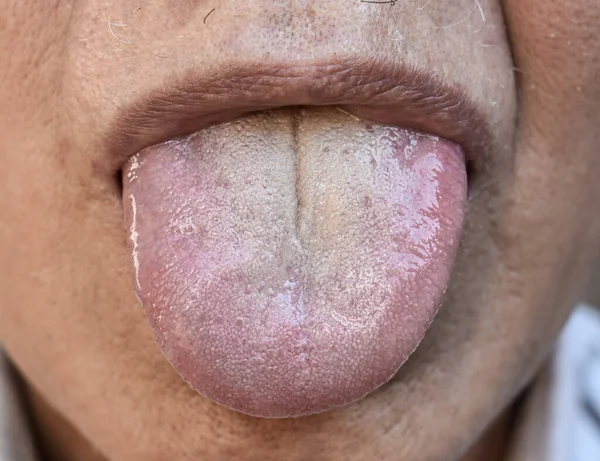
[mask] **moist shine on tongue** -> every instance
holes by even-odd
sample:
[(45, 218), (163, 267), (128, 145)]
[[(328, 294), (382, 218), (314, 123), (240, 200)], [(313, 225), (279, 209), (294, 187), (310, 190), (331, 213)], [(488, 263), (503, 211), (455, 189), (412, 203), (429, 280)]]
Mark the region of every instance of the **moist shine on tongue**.
[(458, 242), (466, 200), (466, 172), (461, 148), (448, 141), (400, 128), (370, 125), (330, 107), (261, 112), (141, 151), (130, 160), (124, 172), (124, 203), (135, 275), (134, 284), (158, 344), (168, 361), (190, 386), (212, 400), (237, 411), (260, 417), (292, 417), (325, 411), (360, 399), (390, 379), (420, 343), (438, 308), (449, 277)]

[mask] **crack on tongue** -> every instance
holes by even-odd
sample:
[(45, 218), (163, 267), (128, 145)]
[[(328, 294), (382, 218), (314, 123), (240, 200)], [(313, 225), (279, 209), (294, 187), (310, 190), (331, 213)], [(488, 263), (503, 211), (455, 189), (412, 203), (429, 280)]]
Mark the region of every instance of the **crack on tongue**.
[(300, 182), (301, 159), (302, 151), (300, 145), (299, 132), (299, 128), (301, 121), (301, 113), (298, 111), (294, 111), (292, 118), (292, 132), (294, 147), (293, 158), (294, 156), (294, 169), (295, 179), (294, 177), (295, 189), (296, 206), (295, 215), (295, 227), (296, 235), (301, 250), (305, 255), (305, 246), (303, 240), (301, 224), (302, 201), (301, 196), (301, 190), (302, 191)]
[(308, 292), (308, 282), (306, 274), (306, 270), (309, 263), (309, 252), (305, 240), (305, 232), (302, 217), (302, 213), (304, 208), (303, 199), (303, 190), (301, 182), (302, 158), (302, 151), (300, 135), (300, 126), (302, 118), (302, 114), (301, 109), (295, 109), (292, 114), (293, 159), (294, 177), (293, 176), (296, 203), (295, 216), (295, 237), (297, 241), (299, 249), (299, 264), (300, 270), (298, 276), (300, 287), (299, 294), (296, 306), (297, 315), (302, 319), (299, 331), (300, 336), (297, 341), (301, 347), (299, 348), (298, 357), (305, 365), (304, 373), (305, 381), (301, 390), (308, 402), (310, 397), (306, 394), (306, 390), (309, 389), (313, 379), (313, 373), (310, 356), (310, 339), (306, 329), (310, 327), (310, 320), (305, 297)]

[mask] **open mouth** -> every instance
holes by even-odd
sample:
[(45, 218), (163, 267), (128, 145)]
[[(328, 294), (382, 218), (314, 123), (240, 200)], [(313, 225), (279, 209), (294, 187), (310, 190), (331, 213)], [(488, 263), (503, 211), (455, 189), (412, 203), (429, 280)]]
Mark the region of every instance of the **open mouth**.
[[(352, 65), (344, 73), (332, 65), (304, 78), (283, 80), (275, 87), (263, 77), (253, 82), (242, 79), (229, 82), (231, 89), (220, 96), (194, 91), (189, 99), (180, 94), (185, 85), (178, 87), (176, 101), (157, 108), (157, 96), (146, 115), (135, 112), (132, 117), (146, 120), (144, 136), (117, 137), (118, 145), (142, 149), (128, 160), (123, 172), (125, 205), (136, 289), (162, 352), (189, 386), (218, 403), (246, 414), (264, 417), (291, 417), (321, 412), (358, 400), (388, 381), (420, 343), (436, 313), (449, 280), (459, 240), (466, 203), (467, 181), (465, 151), (483, 142), (466, 101), (448, 91), (435, 91), (430, 77), (422, 87), (415, 76)], [(155, 121), (163, 117), (166, 128)]]

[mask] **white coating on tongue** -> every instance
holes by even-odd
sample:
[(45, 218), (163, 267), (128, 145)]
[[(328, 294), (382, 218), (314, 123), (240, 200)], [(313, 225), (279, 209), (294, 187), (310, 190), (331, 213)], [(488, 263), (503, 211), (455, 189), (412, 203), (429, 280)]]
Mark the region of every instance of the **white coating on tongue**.
[(259, 113), (142, 151), (131, 160), (125, 175), (124, 193), (137, 289), (161, 350), (184, 379), (195, 389), (223, 405), (252, 415), (282, 417), (318, 412), (359, 399), (388, 380), (418, 345), (434, 315), (448, 280), (462, 220), (467, 178), (459, 147), (446, 141), (402, 129), (369, 125), (330, 108), (297, 111), (287, 110)]

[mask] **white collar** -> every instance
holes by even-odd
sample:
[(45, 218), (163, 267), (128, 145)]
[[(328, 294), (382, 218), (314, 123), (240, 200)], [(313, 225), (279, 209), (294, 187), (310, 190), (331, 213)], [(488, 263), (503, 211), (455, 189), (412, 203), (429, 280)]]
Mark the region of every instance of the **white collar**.
[(600, 311), (583, 305), (577, 308), (569, 320), (559, 339), (552, 359), (536, 379), (525, 404), (524, 413), (517, 428), (518, 434), (513, 448), (515, 460), (538, 461), (600, 461)]

